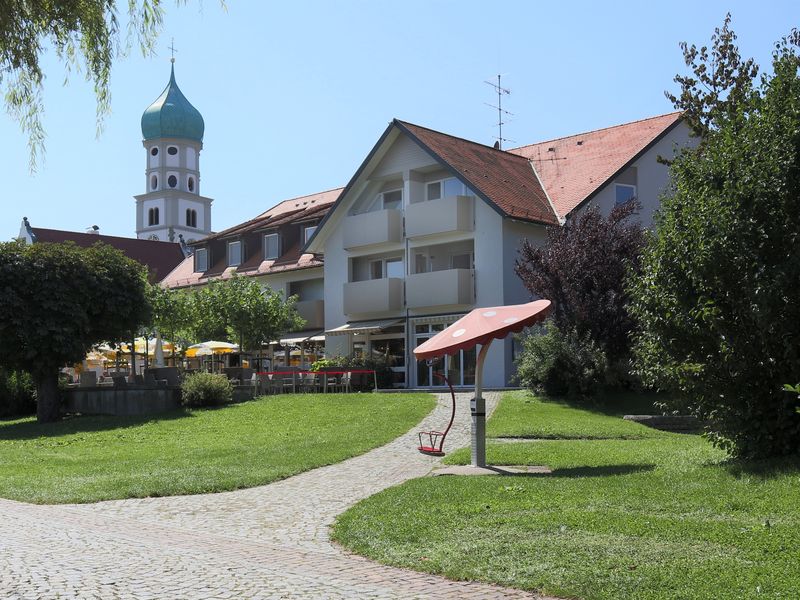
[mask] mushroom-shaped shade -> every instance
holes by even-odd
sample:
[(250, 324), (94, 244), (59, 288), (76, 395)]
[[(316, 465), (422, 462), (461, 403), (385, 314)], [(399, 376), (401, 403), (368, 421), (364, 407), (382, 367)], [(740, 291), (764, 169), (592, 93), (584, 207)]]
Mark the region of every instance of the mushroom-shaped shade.
[(525, 328), (543, 320), (550, 311), (551, 304), (550, 300), (540, 300), (524, 304), (475, 309), (445, 329), (416, 348), (413, 353), (417, 359), (427, 359), (447, 354), (451, 355), (461, 350), (467, 350), (479, 344), (483, 345), (494, 339), (502, 339), (512, 332), (518, 332)]

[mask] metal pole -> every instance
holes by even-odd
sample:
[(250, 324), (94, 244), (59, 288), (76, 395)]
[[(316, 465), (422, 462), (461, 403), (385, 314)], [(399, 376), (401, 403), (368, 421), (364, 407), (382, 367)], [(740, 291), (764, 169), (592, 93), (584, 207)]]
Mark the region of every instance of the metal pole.
[(483, 385), (482, 380), (484, 363), (489, 348), (491, 344), (491, 340), (482, 346), (477, 357), (475, 377), (475, 394), (471, 402), (472, 427), (471, 428), (471, 465), (477, 467), (486, 467), (486, 439), (485, 432), (486, 412), (485, 401), (482, 395), (482, 389)]

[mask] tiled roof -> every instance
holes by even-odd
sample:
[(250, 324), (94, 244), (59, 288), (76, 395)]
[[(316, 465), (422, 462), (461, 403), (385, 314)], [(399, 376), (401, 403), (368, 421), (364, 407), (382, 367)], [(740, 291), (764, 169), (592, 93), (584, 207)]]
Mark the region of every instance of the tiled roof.
[(40, 228), (31, 228), (36, 237), (37, 243), (46, 242), (53, 243), (72, 242), (81, 247), (89, 247), (98, 242), (103, 242), (121, 251), (130, 258), (148, 267), (150, 282), (157, 282), (173, 270), (185, 258), (178, 243), (131, 238)]
[(521, 156), (405, 122), (396, 120), (395, 124), (455, 170), (465, 183), (504, 214), (518, 219), (546, 224), (558, 224), (557, 219), (542, 187), (528, 160)]
[(520, 147), (507, 151), (530, 160), (539, 176), (552, 202), (561, 217), (565, 216), (597, 191), (643, 151), (681, 120), (681, 112), (676, 112), (633, 122)]
[(328, 208), (339, 196), (343, 188), (337, 188), (330, 190), (283, 201), (252, 219), (219, 232), (193, 243), (196, 246), (202, 246), (206, 242), (218, 239), (235, 237), (249, 232), (267, 229), (295, 221), (299, 222), (324, 215)]
[[(255, 276), (319, 267), (323, 265), (323, 261), (312, 254), (302, 254), (299, 241), (291, 247), (285, 248), (281, 256), (274, 260), (263, 260), (260, 253), (254, 254), (238, 267), (226, 267), (225, 258), (221, 257), (204, 273), (194, 271), (194, 257), (189, 257), (182, 262), (161, 282), (164, 287), (186, 287), (205, 283), (211, 279), (226, 279), (234, 275)], [(236, 237), (253, 232), (269, 230), (283, 225), (317, 219), (323, 216), (339, 196), (343, 188), (339, 188), (283, 201), (253, 219), (237, 225), (193, 243), (195, 248), (204, 246), (213, 241)]]

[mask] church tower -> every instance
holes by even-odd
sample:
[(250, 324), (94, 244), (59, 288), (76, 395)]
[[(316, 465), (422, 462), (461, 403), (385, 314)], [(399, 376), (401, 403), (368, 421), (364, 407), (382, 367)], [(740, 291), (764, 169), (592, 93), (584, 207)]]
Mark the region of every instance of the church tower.
[(203, 147), (204, 121), (198, 110), (190, 104), (179, 88), (175, 79), (173, 58), (169, 83), (157, 100), (145, 110), (141, 120), (143, 143), (146, 153), (146, 193), (135, 196), (137, 213), (136, 228), (137, 238), (177, 242), (181, 233), (185, 241), (199, 240), (211, 232), (211, 209), (212, 199), (200, 195), (199, 154)]

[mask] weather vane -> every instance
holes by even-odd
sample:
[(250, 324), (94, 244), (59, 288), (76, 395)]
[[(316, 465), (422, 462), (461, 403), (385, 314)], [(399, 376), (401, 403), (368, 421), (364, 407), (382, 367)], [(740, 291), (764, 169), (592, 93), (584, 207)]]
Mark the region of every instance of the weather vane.
[(175, 37), (171, 38), (171, 45), (167, 48), (171, 50), (171, 62), (174, 63), (175, 61), (175, 52), (177, 52), (176, 48), (174, 46), (174, 38)]

